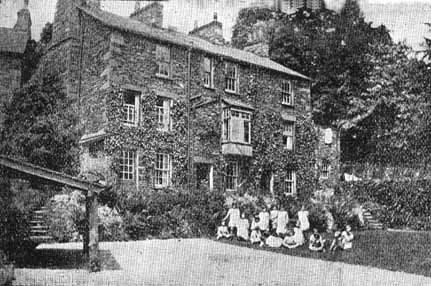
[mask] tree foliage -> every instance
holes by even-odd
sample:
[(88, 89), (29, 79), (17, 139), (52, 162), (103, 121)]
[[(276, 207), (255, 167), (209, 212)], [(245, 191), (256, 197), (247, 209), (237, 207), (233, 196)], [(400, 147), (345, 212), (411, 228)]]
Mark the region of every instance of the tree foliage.
[(78, 148), (77, 143), (79, 139), (79, 131), (77, 127), (78, 119), (73, 107), (71, 99), (65, 94), (65, 90), (61, 82), (57, 76), (53, 75), (33, 80), (27, 85), (13, 95), (11, 100), (6, 107), (4, 127), (1, 133), (1, 142), (0, 149), (2, 153), (20, 157), (25, 160), (32, 163), (55, 170), (73, 173), (75, 172)]

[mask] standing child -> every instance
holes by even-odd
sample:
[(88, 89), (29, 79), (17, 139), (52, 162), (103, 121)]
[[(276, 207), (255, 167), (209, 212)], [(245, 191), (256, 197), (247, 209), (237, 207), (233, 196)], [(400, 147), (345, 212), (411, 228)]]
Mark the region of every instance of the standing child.
[(271, 227), (270, 231), (272, 234), (276, 232), (277, 226), (277, 220), (279, 211), (278, 210), (276, 205), (274, 205), (271, 207), (270, 216), (270, 227)]
[(260, 224), (259, 222), (259, 227), (263, 235), (268, 235), (269, 231), (269, 220), (270, 216), (266, 208), (267, 207), (263, 207), (261, 212), (259, 214), (259, 218)]
[(308, 230), (310, 227), (309, 218), (308, 220), (309, 213), (305, 208), (304, 204), (303, 206), (302, 204), (300, 211), (298, 211), (298, 219), (299, 227), (303, 232)]
[(241, 219), (240, 219), (238, 224), (237, 239), (242, 241), (246, 241), (249, 240), (249, 227), (250, 227), (248, 219), (246, 218), (244, 213), (241, 214)]
[(352, 247), (352, 242), (354, 238), (354, 236), (352, 232), (351, 233), (351, 229), (350, 225), (347, 225), (345, 231), (344, 230), (341, 234), (341, 241), (342, 249), (344, 250), (351, 249)]
[(278, 211), (277, 221), (277, 225), (276, 230), (277, 235), (284, 236), (287, 232), (287, 226), (289, 222), (289, 218), (288, 213), (284, 208), (283, 205), (280, 210), (281, 211)]
[(227, 219), (229, 219), (228, 225), (229, 231), (232, 236), (236, 236), (237, 229), (240, 218), (240, 211), (236, 203), (233, 203), (231, 207), (226, 215), (223, 219), (224, 222)]
[(251, 229), (250, 240), (252, 244), (258, 244), (262, 245), (262, 240), (261, 233), (259, 227), (259, 219), (256, 215), (255, 217), (253, 217), (250, 229)]

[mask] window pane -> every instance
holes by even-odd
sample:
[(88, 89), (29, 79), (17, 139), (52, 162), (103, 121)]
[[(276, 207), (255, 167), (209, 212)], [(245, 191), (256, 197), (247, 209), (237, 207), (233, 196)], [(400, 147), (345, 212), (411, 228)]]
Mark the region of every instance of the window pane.
[(250, 121), (244, 121), (244, 142), (246, 143), (250, 143)]

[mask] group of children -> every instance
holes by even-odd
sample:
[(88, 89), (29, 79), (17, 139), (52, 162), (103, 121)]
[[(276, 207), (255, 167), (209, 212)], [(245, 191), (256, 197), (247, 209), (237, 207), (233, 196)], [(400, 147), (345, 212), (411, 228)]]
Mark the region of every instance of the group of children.
[[(282, 206), (279, 210), (275, 205), (269, 212), (264, 206), (257, 216), (252, 216), (251, 225), (245, 215), (245, 213), (241, 213), (236, 203), (234, 203), (228, 211), (217, 231), (217, 239), (228, 238), (236, 238), (241, 241), (249, 241), (253, 244), (257, 244), (261, 246), (266, 245), (270, 247), (285, 247), (291, 249), (305, 244), (305, 239), (304, 232), (309, 231), (310, 225), (308, 217), (309, 213), (303, 205), (297, 215), (298, 217), (296, 225), (293, 229), (288, 229), (289, 219), (288, 213)], [(354, 236), (348, 224), (343, 232), (337, 231), (334, 234), (334, 238), (330, 244), (326, 241), (318, 231), (314, 228), (309, 240), (309, 249), (312, 251), (325, 251), (328, 245), (330, 251), (351, 249)], [(229, 220), (226, 227), (226, 220)]]

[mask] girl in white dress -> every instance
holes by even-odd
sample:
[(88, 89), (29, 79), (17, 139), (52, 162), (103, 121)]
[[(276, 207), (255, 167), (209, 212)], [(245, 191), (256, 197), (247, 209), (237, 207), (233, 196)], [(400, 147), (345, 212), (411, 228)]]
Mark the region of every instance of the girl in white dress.
[(283, 208), (285, 207), (281, 207), (280, 211), (278, 211), (277, 221), (277, 225), (276, 230), (277, 235), (284, 236), (287, 232), (287, 227), (289, 220), (288, 212)]
[(249, 240), (249, 229), (250, 225), (248, 219), (246, 218), (244, 213), (241, 214), (241, 219), (239, 220), (237, 234), (237, 239), (240, 240), (246, 241)]
[(260, 220), (259, 227), (260, 229), (263, 234), (267, 234), (269, 231), (269, 220), (270, 216), (265, 206), (262, 210), (259, 214), (259, 222)]
[(304, 244), (305, 243), (305, 239), (303, 233), (299, 228), (295, 227), (293, 231), (293, 235), (289, 235), (284, 238), (283, 242), (283, 246), (284, 246), (290, 249), (295, 248)]
[(298, 212), (298, 219), (299, 227), (303, 232), (308, 230), (310, 227), (309, 218), (308, 220), (309, 213), (305, 208), (305, 207), (303, 204), (301, 208)]
[(277, 220), (279, 211), (278, 210), (276, 205), (273, 205), (271, 208), (270, 215), (270, 219), (271, 233), (275, 233), (277, 228)]
[(224, 221), (222, 221), (222, 225), (218, 227), (217, 232), (217, 240), (221, 239), (222, 238), (230, 238), (231, 236), (231, 234), (230, 234), (227, 226), (226, 226)]
[(233, 203), (231, 208), (228, 211), (228, 212), (222, 221), (224, 221), (227, 219), (229, 219), (228, 223), (228, 227), (231, 235), (236, 235), (236, 233), (238, 225), (240, 218), (240, 211), (236, 203)]
[(254, 244), (262, 244), (262, 240), (261, 233), (259, 227), (259, 218), (256, 216), (257, 217), (253, 217), (250, 229), (251, 230), (250, 239), (251, 243)]

